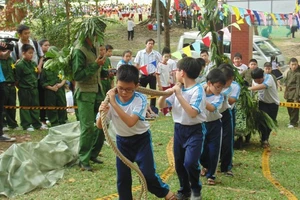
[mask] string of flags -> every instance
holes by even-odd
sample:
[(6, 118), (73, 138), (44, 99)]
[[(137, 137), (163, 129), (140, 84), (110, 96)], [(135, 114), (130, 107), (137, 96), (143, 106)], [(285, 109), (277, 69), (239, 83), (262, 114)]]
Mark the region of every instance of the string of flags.
[(155, 66), (156, 69), (157, 67), (157, 63), (158, 62), (154, 61), (150, 63), (145, 65), (141, 66), (139, 69), (143, 75), (147, 76), (148, 75), (149, 75), (148, 71), (147, 66), (151, 64), (151, 65)]

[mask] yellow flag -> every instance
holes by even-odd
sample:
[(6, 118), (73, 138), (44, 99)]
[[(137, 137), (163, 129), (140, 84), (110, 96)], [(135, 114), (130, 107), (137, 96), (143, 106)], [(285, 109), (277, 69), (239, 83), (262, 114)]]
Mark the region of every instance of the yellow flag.
[(232, 6), (232, 8), (236, 16), (236, 18), (237, 22), (240, 18), (240, 13), (239, 8), (238, 8), (234, 6)]
[(183, 53), (184, 53), (189, 57), (191, 57), (192, 56), (190, 46), (185, 47), (183, 49)]
[(237, 21), (237, 24), (244, 24), (244, 19), (242, 17), (241, 19)]
[(278, 25), (278, 22), (274, 14), (272, 13), (270, 14), (275, 23)]
[(190, 6), (191, 2), (191, 0), (186, 0), (187, 6)]

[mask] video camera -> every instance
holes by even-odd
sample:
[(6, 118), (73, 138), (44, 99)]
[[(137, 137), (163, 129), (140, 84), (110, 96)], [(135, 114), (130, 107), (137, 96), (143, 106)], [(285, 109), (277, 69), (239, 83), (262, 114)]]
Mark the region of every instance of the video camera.
[(2, 42), (6, 44), (6, 47), (2, 47), (4, 46), (0, 45), (0, 51), (3, 51), (8, 50), (13, 51), (13, 49), (15, 45), (13, 41), (17, 42), (18, 40), (19, 42), (19, 39), (13, 38), (8, 38), (8, 37), (6, 38), (0, 37), (0, 42)]

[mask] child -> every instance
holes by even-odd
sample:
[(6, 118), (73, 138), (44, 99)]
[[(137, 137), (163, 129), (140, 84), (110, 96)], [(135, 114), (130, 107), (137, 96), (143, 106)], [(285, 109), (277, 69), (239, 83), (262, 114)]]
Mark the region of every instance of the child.
[[(18, 88), (18, 94), (20, 106), (39, 106), (39, 101), (37, 85), (37, 77), (38, 71), (36, 63), (32, 61), (34, 50), (33, 46), (27, 44), (23, 44), (22, 49), (21, 47), (23, 57), (16, 65), (16, 84)], [(20, 115), (21, 125), (24, 130), (30, 131), (34, 131), (34, 129), (38, 129), (43, 130), (48, 128), (41, 126), (39, 119), (39, 110), (31, 109), (20, 109)], [(29, 126), (32, 124), (33, 128)]]
[[(162, 61), (158, 63), (157, 67), (156, 76), (158, 89), (161, 91), (164, 91), (170, 88), (171, 80), (170, 74), (172, 71), (171, 67), (167, 63), (170, 57), (170, 53), (164, 52), (162, 52)], [(163, 108), (162, 111), (165, 116), (170, 116), (168, 108)]]
[(202, 50), (200, 53), (200, 58), (202, 58), (205, 62), (205, 67), (203, 71), (202, 70), (202, 75), (204, 78), (204, 82), (205, 80), (205, 78), (211, 69), (214, 65), (214, 63), (213, 62), (209, 60), (209, 54), (207, 50)]
[(222, 120), (221, 122), (222, 115), (218, 112), (221, 107), (224, 99), (223, 95), (220, 95), (221, 92), (226, 83), (226, 77), (220, 69), (212, 69), (207, 76), (207, 81), (205, 90), (206, 96), (206, 111), (207, 121), (205, 122), (205, 126), (207, 131), (204, 142), (203, 151), (201, 155), (200, 163), (204, 167), (201, 171), (201, 175), (204, 176), (206, 175), (208, 185), (215, 185), (215, 173), (217, 166), (219, 158), (221, 144), (222, 130)]
[(280, 90), (281, 91), (282, 91), (282, 87), (280, 83), (280, 81), (283, 77), (283, 75), (279, 67), (279, 64), (277, 60), (277, 57), (273, 56), (271, 56), (271, 60), (270, 62), (272, 66), (272, 74), (275, 76), (277, 81), (276, 81), (278, 86)]
[(125, 50), (122, 55), (122, 60), (120, 60), (117, 64), (116, 68), (118, 71), (118, 68), (122, 65), (133, 65), (131, 61), (132, 57), (132, 51), (128, 50)]
[(175, 123), (174, 132), (174, 148), (175, 168), (179, 179), (180, 187), (177, 194), (177, 199), (187, 199), (190, 197), (194, 200), (201, 200), (201, 192), (202, 186), (199, 179), (200, 175), (200, 170), (199, 161), (202, 149), (203, 141), (204, 140), (203, 135), (205, 132), (204, 122), (206, 121), (205, 106), (205, 93), (202, 86), (195, 81), (202, 69), (199, 66), (197, 59), (187, 57), (180, 60), (177, 65), (176, 78), (178, 82), (173, 88), (169, 89), (174, 92), (171, 96), (167, 97), (164, 96), (159, 98), (158, 103), (161, 108), (172, 106), (172, 116)]
[(232, 167), (233, 150), (234, 124), (234, 119), (232, 109), (230, 109), (234, 107), (234, 103), (236, 102), (239, 95), (239, 87), (237, 83), (233, 82), (234, 76), (234, 72), (232, 66), (228, 64), (222, 64), (217, 68), (224, 72), (226, 79), (226, 83), (221, 93), (224, 96), (224, 100), (222, 106), (219, 111), (222, 115), (222, 129), (223, 133), (222, 138), (221, 153), (220, 157), (221, 165), (221, 172), (228, 176), (233, 176)]
[(244, 71), (248, 69), (247, 65), (243, 64), (242, 61), (242, 55), (239, 53), (235, 53), (234, 57), (233, 58), (233, 63), (234, 67), (238, 69), (239, 74), (240, 74)]
[[(298, 64), (298, 60), (295, 58), (291, 58), (289, 62), (290, 69), (287, 73), (287, 76), (285, 80), (286, 87), (285, 91), (284, 96), (287, 102), (294, 102), (299, 103), (300, 101), (300, 69)], [(290, 120), (290, 122), (288, 126), (288, 128), (293, 128), (298, 126), (299, 116), (299, 108), (287, 108)]]
[[(252, 87), (249, 87), (249, 90), (254, 91), (258, 91), (259, 110), (263, 111), (267, 114), (275, 121), (277, 116), (279, 105), (279, 99), (277, 90), (276, 85), (276, 83), (270, 74), (264, 74), (263, 70), (259, 68), (257, 68), (251, 72), (252, 78), (253, 80)], [(259, 127), (261, 134), (261, 142), (263, 147), (265, 148), (269, 147), (269, 138), (271, 130), (266, 125), (262, 125)]]
[[(66, 80), (62, 80), (62, 74), (59, 72), (43, 69), (41, 74), (40, 81), (41, 85), (44, 89), (45, 101), (45, 106), (59, 106), (64, 107), (66, 106), (65, 85)], [(52, 127), (58, 125), (65, 124), (65, 119), (66, 121), (67, 114), (65, 109), (59, 110), (57, 110), (47, 109), (46, 112), (48, 119), (50, 122)]]
[(271, 75), (273, 79), (276, 84), (276, 89), (277, 87), (277, 80), (275, 76), (272, 72), (272, 64), (269, 62), (265, 62), (264, 65), (264, 73), (266, 74), (270, 74)]
[[(135, 91), (138, 86), (139, 76), (139, 70), (135, 67), (131, 65), (122, 65), (117, 72), (117, 78), (116, 89), (111, 89), (108, 93), (110, 100), (109, 106), (102, 103), (99, 108), (99, 111), (108, 111), (107, 118), (111, 120), (117, 132), (116, 144), (123, 155), (133, 162), (136, 161), (147, 181), (148, 190), (159, 198), (164, 198), (168, 200), (175, 200), (175, 196), (171, 193), (167, 184), (163, 183), (158, 174), (156, 174), (151, 139), (151, 135), (148, 122), (144, 120), (146, 115), (147, 104), (147, 100), (145, 96)], [(117, 157), (117, 185), (120, 200), (132, 200), (132, 183), (131, 170)], [(97, 120), (97, 127), (102, 128), (101, 120), (98, 113)]]
[(257, 68), (258, 67), (257, 60), (255, 59), (250, 59), (248, 67), (248, 69), (242, 72), (241, 75), (243, 78), (245, 82), (246, 86), (251, 86), (252, 84), (252, 82), (251, 71)]

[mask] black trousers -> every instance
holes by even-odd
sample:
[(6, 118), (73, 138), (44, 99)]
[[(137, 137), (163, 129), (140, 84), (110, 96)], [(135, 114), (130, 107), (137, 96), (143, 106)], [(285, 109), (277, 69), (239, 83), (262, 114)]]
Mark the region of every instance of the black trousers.
[[(264, 111), (266, 113), (276, 122), (276, 120), (278, 112), (279, 106), (277, 104), (273, 103), (271, 103), (271, 104), (260, 101), (259, 102), (259, 110)], [(271, 130), (266, 124), (264, 125), (260, 125), (259, 130), (260, 128), (261, 134), (261, 141), (268, 141), (271, 131)]]
[[(151, 74), (147, 76), (143, 75), (142, 74), (140, 78), (139, 82), (140, 80), (140, 85), (143, 87), (147, 87), (148, 83), (151, 90), (152, 89), (156, 90), (156, 78), (155, 74)], [(152, 98), (150, 102), (151, 107), (152, 106), (155, 106), (156, 104), (156, 98)]]
[[(40, 104), (38, 105), (42, 106), (45, 106), (45, 89), (41, 86), (40, 79), (38, 79), (38, 84), (39, 98), (39, 102)], [(40, 111), (40, 121), (44, 123), (46, 122), (46, 110), (42, 109)]]
[(2, 115), (3, 117), (4, 103), (4, 94), (5, 96), (4, 87), (4, 83), (2, 83), (4, 82), (0, 83), (0, 136), (4, 135), (3, 134), (3, 119)]
[(134, 36), (134, 30), (130, 31), (128, 31), (128, 40), (133, 40)]

